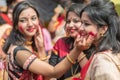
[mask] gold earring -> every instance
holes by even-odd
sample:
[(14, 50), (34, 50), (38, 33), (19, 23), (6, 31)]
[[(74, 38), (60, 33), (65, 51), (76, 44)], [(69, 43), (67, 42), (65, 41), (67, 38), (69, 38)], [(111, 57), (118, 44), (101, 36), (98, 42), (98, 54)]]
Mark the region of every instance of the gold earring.
[(102, 38), (104, 36), (102, 32), (101, 31), (100, 35)]
[(69, 37), (69, 35), (66, 31), (66, 37)]

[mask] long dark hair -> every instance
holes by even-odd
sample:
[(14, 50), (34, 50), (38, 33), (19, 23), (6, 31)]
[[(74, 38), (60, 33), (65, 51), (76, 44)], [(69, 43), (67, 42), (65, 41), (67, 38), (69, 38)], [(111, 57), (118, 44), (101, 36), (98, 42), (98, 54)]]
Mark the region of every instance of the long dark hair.
[(108, 0), (92, 0), (90, 4), (88, 5), (81, 11), (80, 16), (81, 18), (82, 13), (85, 12), (86, 12), (89, 18), (93, 23), (97, 25), (98, 29), (101, 27), (106, 26), (108, 26), (108, 29), (102, 38), (98, 46), (97, 47), (96, 53), (97, 52), (102, 51), (110, 49), (112, 49), (113, 53), (117, 53), (120, 52), (120, 38), (119, 40), (120, 36), (120, 21), (117, 13), (115, 9), (114, 3)]
[[(14, 7), (13, 12), (13, 16), (12, 14), (13, 18), (13, 28), (10, 34), (10, 35), (6, 41), (4, 46), (3, 49), (3, 50), (6, 54), (11, 44), (16, 45), (24, 45), (22, 44), (26, 41), (22, 34), (21, 34), (17, 28), (18, 27), (17, 24), (18, 26), (19, 17), (20, 13), (24, 10), (28, 8), (30, 8), (34, 9), (37, 14), (37, 15), (39, 19), (39, 14), (35, 7), (34, 7), (29, 3), (27, 1), (23, 1), (19, 3)], [(32, 47), (33, 45), (33, 49), (37, 51), (36, 47), (34, 42), (33, 41)], [(34, 39), (32, 40), (34, 41)]]

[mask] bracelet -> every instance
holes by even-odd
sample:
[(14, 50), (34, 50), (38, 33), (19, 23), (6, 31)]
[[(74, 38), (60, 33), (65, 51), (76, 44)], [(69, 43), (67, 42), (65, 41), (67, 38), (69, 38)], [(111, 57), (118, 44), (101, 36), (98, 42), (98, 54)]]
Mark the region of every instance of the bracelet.
[(70, 63), (75, 64), (76, 62), (72, 60), (68, 54), (67, 55), (67, 59), (68, 59)]
[(78, 61), (79, 62), (81, 62), (84, 58), (85, 56), (86, 58), (86, 54), (83, 54)]
[(44, 57), (42, 58), (39, 59), (43, 61), (47, 60), (47, 57)]

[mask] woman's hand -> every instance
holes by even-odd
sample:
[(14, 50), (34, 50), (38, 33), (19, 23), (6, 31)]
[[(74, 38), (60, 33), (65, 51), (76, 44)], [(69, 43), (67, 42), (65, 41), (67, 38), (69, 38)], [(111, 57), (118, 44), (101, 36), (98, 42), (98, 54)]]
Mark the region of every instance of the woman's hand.
[(74, 43), (74, 48), (75, 46), (78, 50), (82, 51), (88, 49), (90, 47), (94, 40), (94, 38), (93, 34), (89, 34), (85, 35), (78, 35)]
[(35, 36), (34, 37), (35, 43), (38, 50), (40, 50), (44, 48), (44, 42), (42, 30), (41, 26), (37, 26), (38, 30)]

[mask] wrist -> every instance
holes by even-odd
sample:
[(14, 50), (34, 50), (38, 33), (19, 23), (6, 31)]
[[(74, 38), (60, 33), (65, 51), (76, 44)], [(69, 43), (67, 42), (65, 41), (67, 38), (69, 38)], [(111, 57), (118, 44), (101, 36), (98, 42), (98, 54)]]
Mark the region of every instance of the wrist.
[(79, 63), (86, 57), (86, 53), (85, 55), (82, 51), (78, 58), (78, 63)]
[(40, 58), (40, 60), (44, 61), (48, 59), (46, 55), (45, 57)]
[(80, 54), (82, 51), (76, 47), (74, 47), (73, 50), (76, 54)]
[(69, 55), (70, 54), (67, 54), (67, 58), (70, 63), (75, 64), (76, 62), (76, 61), (72, 59)]

